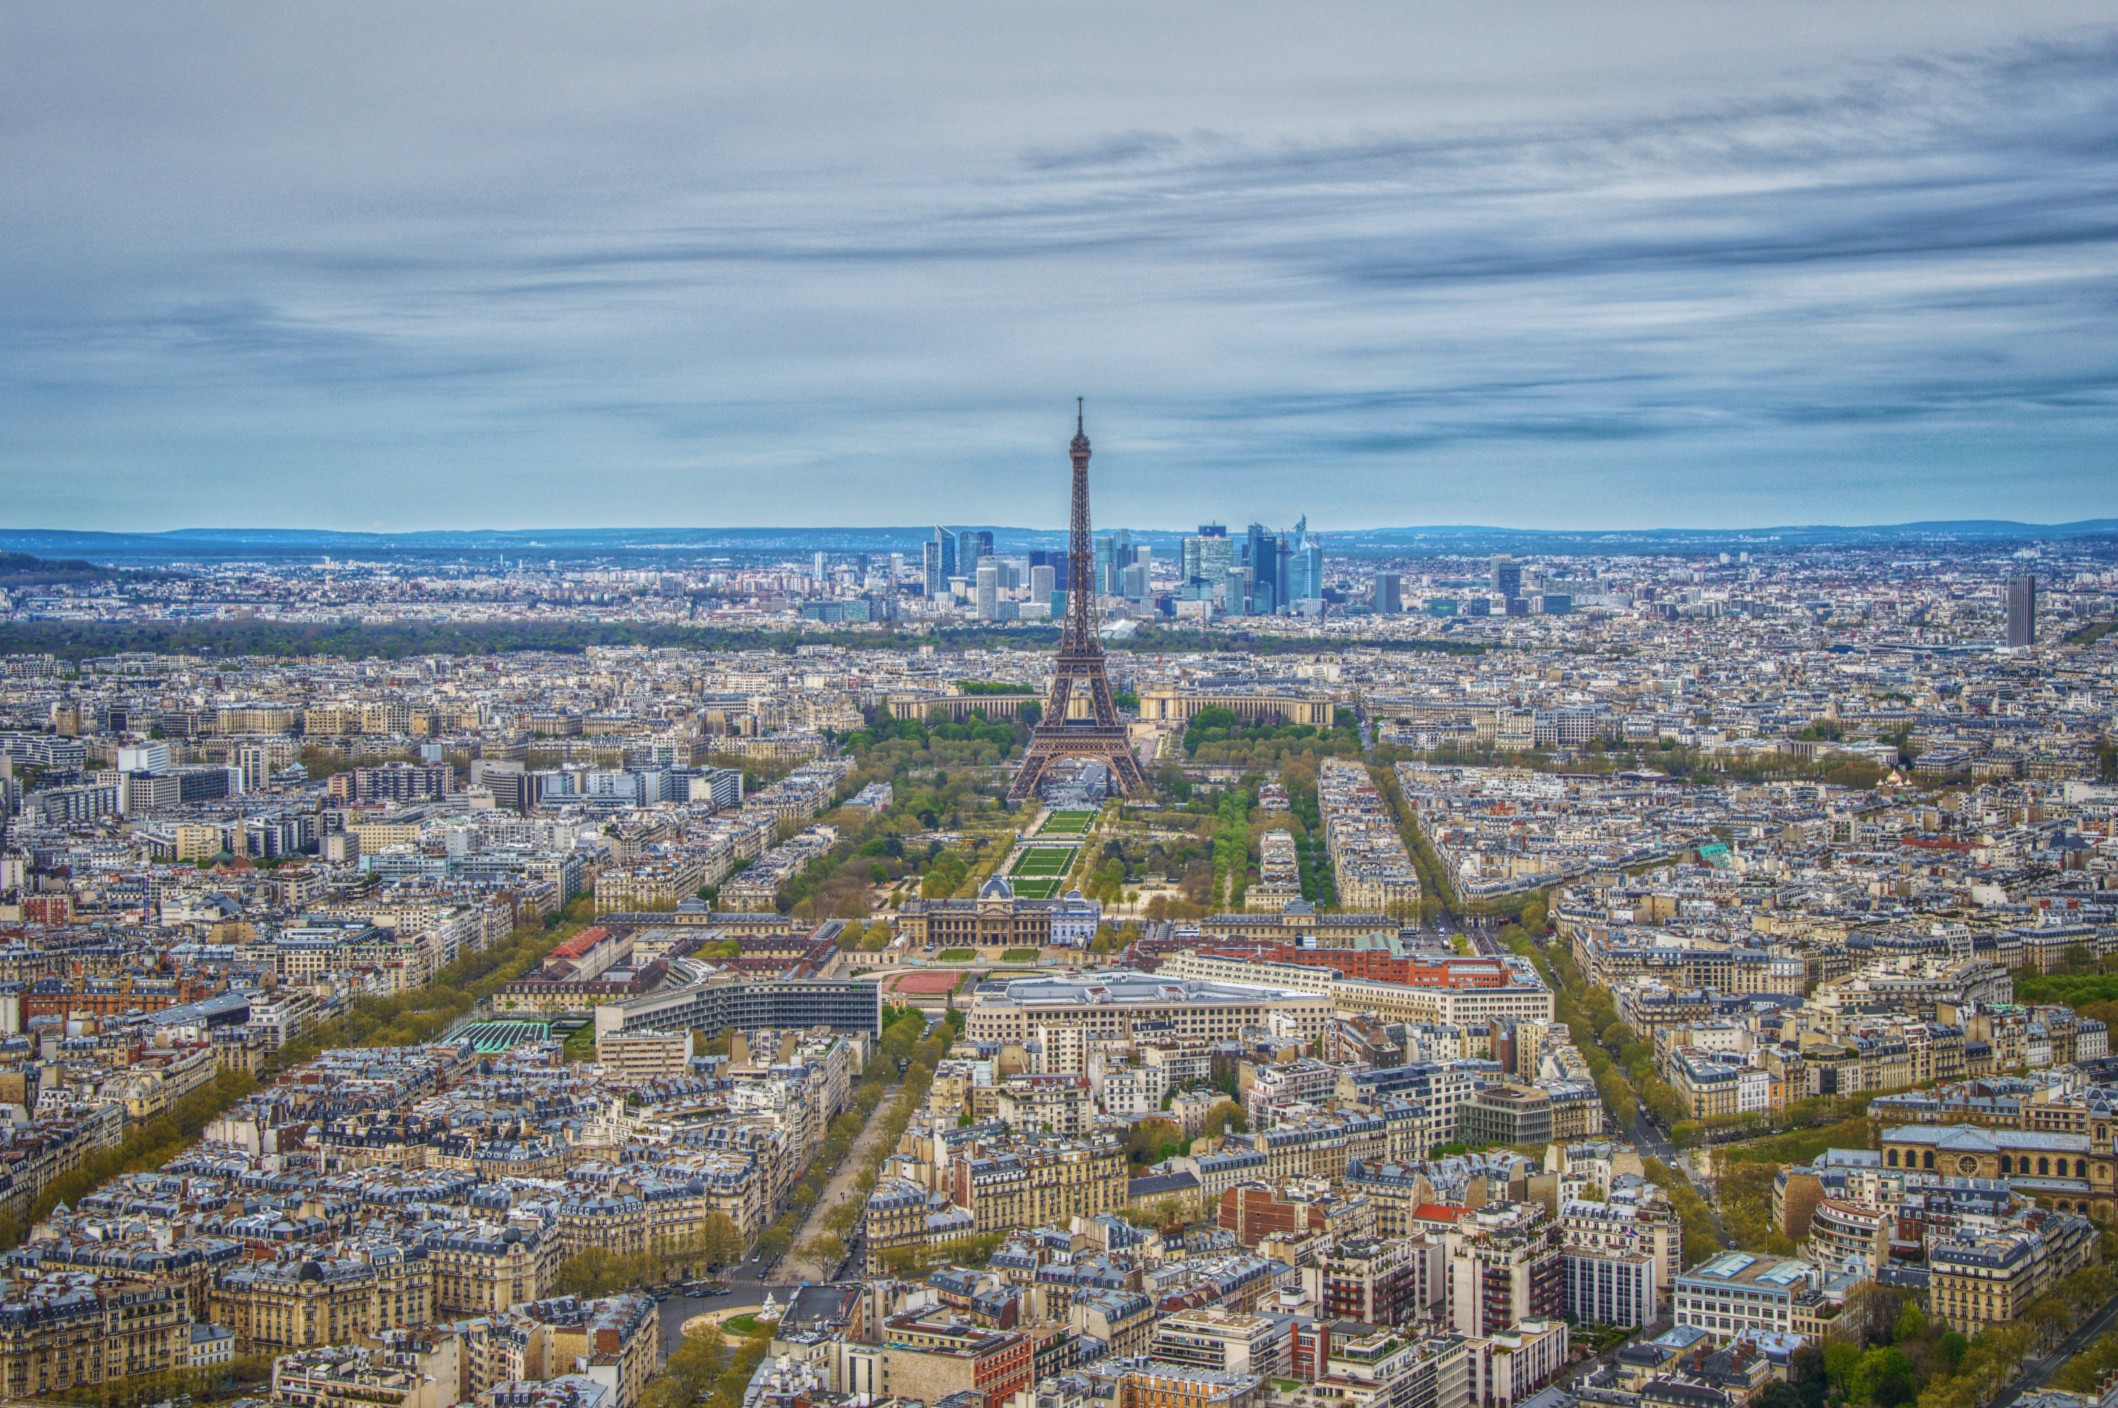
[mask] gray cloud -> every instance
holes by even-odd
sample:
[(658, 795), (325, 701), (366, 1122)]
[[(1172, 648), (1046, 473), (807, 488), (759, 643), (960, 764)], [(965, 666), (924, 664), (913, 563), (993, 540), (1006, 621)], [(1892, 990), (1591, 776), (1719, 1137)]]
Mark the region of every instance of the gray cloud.
[(922, 520), (938, 499), (979, 521), (1058, 522), (1057, 412), (1077, 390), (1093, 397), (1105, 516), (1166, 525), (1202, 517), (1588, 525), (2118, 513), (2110, 318), (2118, 269), (2118, 34), (2091, 5), (1835, 7), (1789, 0), (1735, 10), (1679, 5), (1408, 8), (1357, 3), (1304, 17), (1212, 5), (1054, 14), (954, 5), (881, 17), (831, 6), (543, 8), (385, 6), (360, 16), (232, 3), (150, 15), (100, 6), (1, 13), (0, 240), (0, 487), (25, 523), (158, 527), (205, 520), (403, 526)]

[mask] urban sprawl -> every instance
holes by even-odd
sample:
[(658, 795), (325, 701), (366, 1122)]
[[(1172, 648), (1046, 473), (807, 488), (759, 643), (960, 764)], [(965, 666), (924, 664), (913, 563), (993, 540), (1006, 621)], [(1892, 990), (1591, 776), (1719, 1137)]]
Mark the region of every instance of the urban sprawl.
[[(992, 531), (941, 529), (912, 549), (599, 560), (412, 556), (24, 568), (1, 582), (0, 725), (0, 1400), (112, 1404), (226, 1401), (332, 1408), (1813, 1408), (2104, 1407), (2118, 1362), (2118, 1057), (2118, 634), (2118, 548), (2108, 541), (1907, 541), (1650, 553), (1339, 553), (1306, 526), (1185, 534), (1172, 552), (1108, 532), (1089, 550), (997, 551)], [(1118, 728), (1050, 686), (1069, 608), (1095, 637), (1065, 667), (1107, 685)], [(1146, 781), (1129, 791), (1080, 739), (1120, 739)], [(1056, 759), (1025, 801), (1009, 793), (1033, 746)], [(540, 649), (539, 630), (605, 633)]]

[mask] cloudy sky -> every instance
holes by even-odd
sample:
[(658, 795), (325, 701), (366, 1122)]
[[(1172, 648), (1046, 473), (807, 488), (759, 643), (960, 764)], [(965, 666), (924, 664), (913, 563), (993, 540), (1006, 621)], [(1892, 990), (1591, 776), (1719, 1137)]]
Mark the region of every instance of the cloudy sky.
[(1074, 395), (1088, 396), (1100, 520), (1170, 528), (1207, 518), (1375, 525), (1688, 526), (2118, 515), (2118, 31), (2110, 0), (1746, 0), (1388, 3), (740, 3), (66, 4), (0, 9), (0, 519), (17, 526), (153, 529), (206, 525), (364, 528), (979, 522), (1059, 526)]

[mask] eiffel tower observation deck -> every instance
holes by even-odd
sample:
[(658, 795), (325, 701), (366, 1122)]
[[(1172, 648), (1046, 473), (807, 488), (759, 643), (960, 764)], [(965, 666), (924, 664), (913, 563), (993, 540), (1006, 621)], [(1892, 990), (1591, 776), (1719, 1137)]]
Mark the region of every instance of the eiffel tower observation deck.
[(1068, 609), (1044, 711), (1010, 791), (1010, 800), (1019, 801), (1033, 796), (1056, 762), (1068, 759), (1099, 762), (1107, 768), (1113, 790), (1130, 796), (1146, 790), (1145, 779), (1113, 700), (1096, 620), (1088, 484), (1089, 445), (1081, 402), (1077, 400), (1077, 432), (1070, 445), (1072, 468), (1072, 502), (1068, 565)]

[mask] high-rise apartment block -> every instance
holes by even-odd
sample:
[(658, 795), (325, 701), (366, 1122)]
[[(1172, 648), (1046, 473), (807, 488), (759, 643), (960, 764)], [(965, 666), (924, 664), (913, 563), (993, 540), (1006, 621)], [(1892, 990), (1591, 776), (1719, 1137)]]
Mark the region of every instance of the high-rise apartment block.
[(2019, 574), (2009, 577), (2007, 585), (2006, 626), (2006, 642), (2010, 647), (2023, 648), (2036, 645), (2036, 614), (2037, 582), (2034, 575)]

